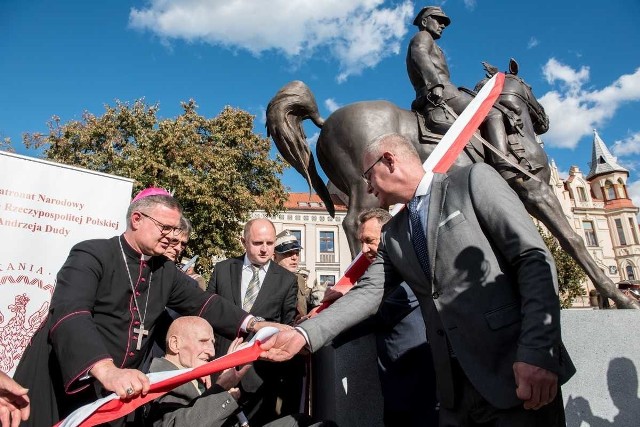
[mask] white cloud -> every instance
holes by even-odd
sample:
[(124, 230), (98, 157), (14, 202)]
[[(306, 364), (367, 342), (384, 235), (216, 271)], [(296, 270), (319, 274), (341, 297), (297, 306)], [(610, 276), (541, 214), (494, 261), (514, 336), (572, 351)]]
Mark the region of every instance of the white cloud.
[(326, 108), (332, 113), (341, 107), (341, 105), (336, 102), (333, 98), (327, 98), (324, 103)]
[(577, 70), (561, 63), (552, 57), (543, 68), (543, 73), (549, 84), (558, 84), (558, 88), (543, 95), (540, 100), (550, 118), (551, 123), (549, 132), (544, 136), (545, 142), (552, 146), (566, 148), (575, 148), (581, 138), (591, 133), (593, 128), (601, 127), (615, 115), (616, 111), (622, 103), (627, 102), (640, 101), (640, 67), (632, 74), (627, 74), (620, 77), (608, 86), (600, 90), (584, 88), (589, 79), (589, 68), (584, 66)]
[(617, 156), (622, 156), (635, 155), (640, 154), (640, 131), (622, 140), (616, 140), (611, 148), (613, 154)]
[(289, 59), (303, 60), (311, 57), (320, 49), (327, 49), (339, 64), (339, 73), (336, 78), (342, 81), (378, 64), (383, 58), (399, 52), (401, 43), (407, 31), (408, 20), (413, 16), (413, 2), (406, 0), (393, 7), (383, 7), (384, 0), (276, 0), (264, 1), (234, 0), (149, 0), (148, 8), (132, 9), (129, 18), (130, 26), (136, 29), (152, 31), (164, 41), (179, 39), (191, 42), (203, 42), (232, 49), (246, 50), (255, 55), (271, 50), (279, 52)]
[(535, 37), (532, 36), (529, 40), (527, 45), (527, 49), (531, 49), (539, 45), (539, 40)]
[(635, 206), (640, 206), (640, 181), (635, 181), (633, 182), (627, 181), (627, 191), (632, 201)]
[(310, 148), (313, 149), (315, 146), (319, 137), (320, 133), (321, 132), (317, 131), (312, 136), (307, 138), (307, 142)]
[(475, 8), (477, 3), (476, 0), (464, 0), (464, 4), (466, 9), (473, 11)]
[(266, 109), (265, 107), (261, 105), (259, 108), (259, 112), (258, 117), (259, 122), (264, 125), (266, 124)]
[(589, 78), (589, 67), (582, 66), (579, 71), (575, 71), (569, 66), (562, 64), (554, 58), (552, 58), (543, 66), (543, 73), (548, 83), (552, 84), (559, 80), (564, 87), (564, 89), (573, 92), (578, 91), (581, 87)]

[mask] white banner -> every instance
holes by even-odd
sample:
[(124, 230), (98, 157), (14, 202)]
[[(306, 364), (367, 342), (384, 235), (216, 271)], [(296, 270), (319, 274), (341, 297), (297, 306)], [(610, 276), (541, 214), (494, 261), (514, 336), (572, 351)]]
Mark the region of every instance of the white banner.
[(0, 370), (12, 376), (28, 342), (46, 316), (55, 285), (56, 275), (66, 259), (72, 246), (81, 241), (96, 238), (106, 238), (122, 233), (126, 228), (126, 211), (131, 199), (133, 180), (70, 166), (0, 151)]

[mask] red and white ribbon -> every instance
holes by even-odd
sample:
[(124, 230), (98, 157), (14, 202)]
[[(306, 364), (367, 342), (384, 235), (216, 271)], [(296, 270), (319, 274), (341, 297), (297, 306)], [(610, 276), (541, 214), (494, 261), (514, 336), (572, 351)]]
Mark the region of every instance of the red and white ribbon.
[[(434, 173), (445, 173), (454, 162), (480, 125), (502, 92), (505, 77), (504, 73), (496, 73), (482, 88), (476, 96), (454, 122), (448, 130), (424, 163), (422, 163), (430, 184)], [(325, 309), (333, 303), (340, 294), (344, 295), (356, 283), (371, 263), (361, 251), (346, 269), (344, 276), (332, 287), (334, 297), (330, 300), (324, 302), (310, 313), (311, 317)], [(394, 216), (403, 208), (405, 204), (397, 204), (390, 213)]]
[(108, 422), (126, 416), (137, 408), (158, 398), (175, 388), (187, 382), (231, 368), (253, 362), (258, 359), (261, 352), (260, 343), (264, 342), (279, 330), (273, 327), (266, 327), (259, 330), (252, 340), (248, 342), (246, 347), (224, 356), (197, 368), (186, 369), (152, 373), (148, 374), (151, 384), (150, 390), (146, 396), (137, 396), (131, 399), (122, 400), (115, 393), (79, 408), (62, 421), (56, 424), (56, 427), (89, 427)]

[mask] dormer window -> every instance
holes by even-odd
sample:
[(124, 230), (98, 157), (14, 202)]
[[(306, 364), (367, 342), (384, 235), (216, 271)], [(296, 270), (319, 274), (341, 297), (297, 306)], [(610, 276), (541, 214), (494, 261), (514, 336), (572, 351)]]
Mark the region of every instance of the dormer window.
[(616, 194), (615, 189), (611, 181), (607, 180), (605, 183), (605, 189), (606, 199), (609, 200), (613, 200), (617, 198)]

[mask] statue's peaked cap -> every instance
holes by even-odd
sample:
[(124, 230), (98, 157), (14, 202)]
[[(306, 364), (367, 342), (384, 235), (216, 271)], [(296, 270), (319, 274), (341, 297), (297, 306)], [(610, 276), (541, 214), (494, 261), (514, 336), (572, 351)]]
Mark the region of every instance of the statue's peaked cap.
[(424, 17), (429, 16), (439, 16), (445, 20), (445, 26), (448, 26), (450, 24), (451, 20), (444, 12), (441, 7), (437, 6), (425, 6), (421, 10), (416, 16), (413, 22), (413, 25), (420, 26), (422, 21)]

